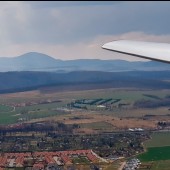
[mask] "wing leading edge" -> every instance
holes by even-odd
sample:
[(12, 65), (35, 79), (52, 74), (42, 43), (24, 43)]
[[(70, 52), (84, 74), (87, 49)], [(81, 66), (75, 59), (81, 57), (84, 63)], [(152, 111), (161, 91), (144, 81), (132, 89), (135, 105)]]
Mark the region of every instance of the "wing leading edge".
[(170, 63), (170, 44), (166, 43), (147, 42), (139, 41), (121, 40), (116, 40), (118, 41), (113, 41), (105, 44), (101, 47), (104, 49), (109, 50), (116, 52), (130, 55), (147, 59), (159, 61), (163, 62)]

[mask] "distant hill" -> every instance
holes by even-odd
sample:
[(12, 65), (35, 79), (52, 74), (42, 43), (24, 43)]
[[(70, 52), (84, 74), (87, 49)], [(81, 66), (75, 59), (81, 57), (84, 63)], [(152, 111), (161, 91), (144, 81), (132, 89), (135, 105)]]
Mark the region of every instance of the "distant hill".
[(60, 60), (57, 60), (47, 55), (39, 53), (34, 52), (30, 52), (17, 57), (10, 58), (0, 57), (0, 70), (1, 72), (10, 71), (30, 71), (35, 70), (35, 71), (40, 69), (44, 70), (48, 70), (49, 68), (56, 67), (57, 64), (61, 62)]
[(126, 87), (152, 89), (170, 89), (170, 81), (166, 81), (170, 79), (170, 71), (157, 71), (153, 72), (149, 71), (142, 71), (120, 72), (110, 72), (88, 71), (82, 71), (65, 73), (43, 72), (20, 72), (10, 72), (0, 73), (0, 93), (5, 93), (21, 91), (32, 90), (39, 89), (43, 87), (53, 87), (57, 88), (61, 90), (71, 88), (78, 89), (87, 89), (110, 88), (115, 88)]
[(154, 61), (144, 62), (130, 62), (123, 60), (109, 60), (89, 59), (69, 60), (65, 61), (57, 59), (55, 59), (47, 55), (40, 53), (34, 52), (30, 52), (17, 57), (10, 58), (0, 57), (0, 72), (15, 71), (45, 71), (60, 72), (81, 71), (103, 71), (110, 72), (131, 71), (155, 71), (170, 70), (170, 64), (163, 63)]

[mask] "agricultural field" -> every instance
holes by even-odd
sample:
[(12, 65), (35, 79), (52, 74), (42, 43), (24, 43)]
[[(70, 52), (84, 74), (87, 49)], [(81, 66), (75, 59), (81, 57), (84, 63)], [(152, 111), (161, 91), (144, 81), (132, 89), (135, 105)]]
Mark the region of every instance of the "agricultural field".
[[(149, 170), (169, 170), (170, 164), (170, 132), (156, 132), (152, 134), (152, 138), (151, 139), (144, 142), (144, 146), (145, 146), (147, 151), (144, 153), (138, 156), (138, 158), (142, 161), (142, 165), (146, 166), (145, 165), (149, 164), (151, 165), (151, 169)], [(148, 170), (146, 169), (145, 169), (143, 170)]]
[(170, 164), (170, 160), (165, 160), (167, 161), (156, 161), (154, 162), (152, 167), (151, 170), (169, 170)]
[(152, 134), (152, 139), (149, 140), (144, 143), (144, 145), (146, 148), (155, 147), (170, 146), (170, 132), (156, 132)]
[(4, 113), (5, 112), (1, 113), (0, 114), (0, 122), (1, 126), (3, 124), (12, 124), (18, 122), (18, 120), (19, 116), (15, 114), (17, 113), (15, 112), (10, 112)]
[(96, 122), (92, 123), (85, 123), (80, 125), (81, 128), (89, 128), (94, 130), (98, 130), (103, 131), (101, 130), (108, 131), (113, 130), (113, 127), (110, 123), (106, 122)]
[(159, 161), (155, 161), (147, 162), (145, 164), (145, 162), (141, 164), (140, 168), (138, 169), (141, 170), (169, 170), (170, 164), (170, 160), (163, 160)]
[(170, 146), (165, 146), (161, 147), (152, 147), (147, 149), (147, 152), (140, 155), (138, 157), (142, 162), (155, 161), (166, 160), (170, 160), (170, 153), (169, 155), (170, 151)]
[(1, 94), (2, 98), (0, 100), (1, 103), (18, 102), (37, 101), (37, 100), (50, 98), (51, 99), (63, 99), (68, 101), (77, 100), (84, 99), (82, 98), (88, 99), (107, 98), (119, 99), (127, 101), (133, 102), (139, 99), (151, 99), (155, 100), (158, 98), (162, 98), (170, 94), (170, 90), (152, 90), (132, 89), (114, 89), (110, 88), (112, 89), (104, 89), (92, 90), (72, 91), (55, 92), (55, 91), (52, 93), (43, 93), (43, 91), (35, 91), (25, 92), (6, 94)]
[(11, 112), (14, 110), (14, 107), (9, 106), (5, 105), (0, 105), (0, 113)]
[[(170, 90), (152, 90), (130, 89), (100, 89), (96, 90), (72, 91), (55, 92), (51, 93), (43, 93), (43, 91), (35, 91), (5, 94), (0, 94), (0, 111), (1, 117), (0, 124), (8, 124), (22, 122), (26, 122), (32, 120), (37, 120), (41, 119), (45, 120), (49, 118), (56, 119), (63, 114), (63, 118), (64, 118), (71, 113), (76, 113), (79, 109), (73, 108), (67, 105), (78, 100), (84, 100), (87, 104), (91, 101), (95, 106), (91, 105), (87, 105), (86, 109), (86, 113), (95, 114), (100, 115), (98, 114), (107, 115), (111, 117), (111, 121), (115, 117), (123, 118), (124, 117), (142, 118), (145, 114), (162, 115), (166, 115), (170, 113), (169, 108), (168, 107), (150, 108), (142, 108), (134, 109), (133, 106), (134, 102), (141, 100), (149, 100), (158, 101), (163, 98), (170, 94)], [(95, 107), (102, 104), (111, 105), (111, 107), (106, 109), (105, 108)], [(55, 102), (43, 103), (42, 101), (57, 101)], [(83, 113), (85, 111), (80, 110), (78, 111)], [(101, 122), (101, 120), (98, 121)]]
[(37, 119), (46, 117), (57, 116), (62, 114), (63, 115), (67, 114), (67, 112), (57, 109), (57, 104), (53, 103), (51, 104), (40, 104), (32, 106), (15, 107), (15, 110), (12, 111), (0, 112), (1, 117), (0, 122), (0, 124), (10, 124), (25, 121), (23, 122), (28, 121), (33, 119)]

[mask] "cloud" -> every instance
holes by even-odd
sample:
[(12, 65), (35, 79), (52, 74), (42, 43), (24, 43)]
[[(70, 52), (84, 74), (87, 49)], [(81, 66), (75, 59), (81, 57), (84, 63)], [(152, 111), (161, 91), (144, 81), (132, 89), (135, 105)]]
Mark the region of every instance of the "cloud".
[[(148, 33), (159, 34), (163, 33), (165, 34), (169, 33), (170, 25), (168, 21), (168, 17), (170, 13), (170, 7), (169, 3), (155, 2), (134, 2), (114, 3), (111, 5), (104, 5), (104, 2), (95, 2), (90, 5), (90, 1), (86, 6), (86, 2), (80, 3), (82, 2), (64, 2), (54, 3), (56, 2), (44, 2), (2, 2), (1, 12), (0, 19), (1, 24), (0, 31), (1, 32), (0, 37), (2, 44), (2, 39), (6, 44), (15, 42), (24, 43), (39, 43), (44, 42), (54, 44), (67, 44), (76, 43), (81, 41), (85, 42), (95, 37), (100, 35), (121, 34), (132, 31), (142, 31)], [(108, 4), (109, 2), (105, 3)]]
[(131, 61), (143, 61), (145, 60), (137, 57), (136, 57), (120, 54), (102, 49), (101, 46), (105, 43), (115, 40), (120, 39), (136, 40), (143, 41), (148, 41), (155, 42), (170, 43), (170, 34), (168, 35), (162, 35), (146, 34), (142, 32), (130, 32), (128, 33), (116, 35), (104, 35), (96, 37), (92, 40), (87, 42), (80, 42), (72, 44), (67, 45), (49, 44), (44, 43), (36, 44), (30, 44), (28, 43), (27, 45), (23, 44), (18, 44), (14, 46), (13, 45), (6, 49), (5, 48), (1, 50), (1, 53), (5, 56), (11, 56), (10, 54), (16, 54), (12, 56), (16, 56), (32, 51), (39, 52), (40, 52), (51, 56), (57, 59), (67, 60), (78, 59), (88, 59), (100, 59), (104, 60), (111, 59), (119, 59)]
[(170, 14), (170, 6), (169, 2), (96, 2), (47, 2), (49, 1), (41, 2), (27, 2), (21, 1), (9, 2), (0, 2), (0, 56), (14, 56), (31, 51), (43, 52), (57, 58), (66, 59), (83, 58), (118, 59), (116, 58), (131, 60), (136, 60), (136, 58), (132, 58), (113, 53), (103, 50), (100, 47), (105, 43), (117, 39), (130, 39), (152, 41), (169, 42), (170, 28), (170, 24), (168, 18)]
[(123, 3), (119, 1), (50, 1), (52, 2), (46, 1), (38, 1), (40, 2), (34, 1), (30, 1), (32, 2), (24, 2), (30, 4), (31, 4), (32, 7), (37, 8), (52, 8), (65, 7), (80, 6), (96, 6), (103, 5), (101, 6), (105, 5), (103, 6), (108, 5), (114, 5), (119, 3)]

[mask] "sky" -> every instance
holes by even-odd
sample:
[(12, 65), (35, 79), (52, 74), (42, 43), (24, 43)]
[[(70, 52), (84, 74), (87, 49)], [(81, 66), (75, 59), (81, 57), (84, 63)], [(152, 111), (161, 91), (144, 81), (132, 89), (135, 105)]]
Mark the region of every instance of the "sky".
[(35, 1), (37, 2), (31, 1), (0, 1), (0, 57), (13, 57), (21, 55), (28, 52), (38, 52), (46, 54), (58, 59), (66, 60), (79, 59), (100, 59), (104, 60), (111, 59), (119, 59), (131, 61), (144, 60), (139, 58), (108, 51), (102, 49), (101, 46), (105, 43), (115, 40), (120, 39), (147, 41), (170, 43), (170, 24), (169, 20), (170, 12), (170, 2), (157, 2), (152, 1), (146, 2), (142, 1), (138, 2), (129, 1), (125, 1), (118, 2), (114, 1), (86, 1), (82, 2), (70, 1)]

